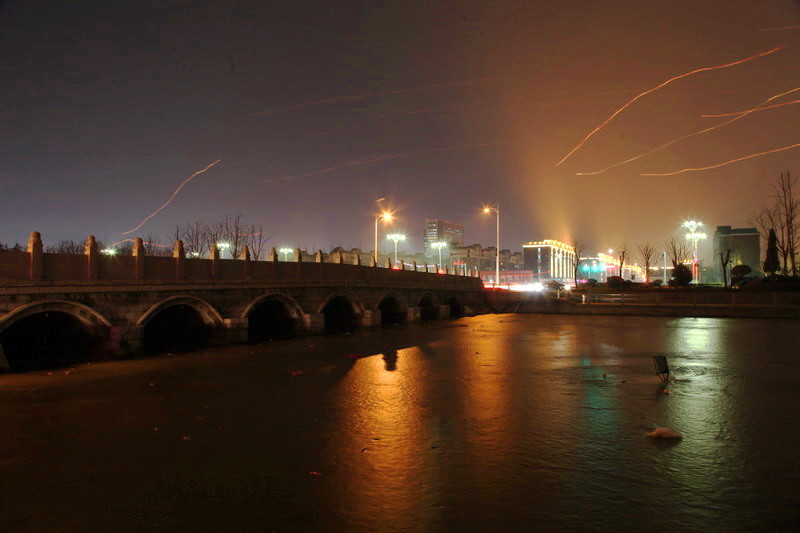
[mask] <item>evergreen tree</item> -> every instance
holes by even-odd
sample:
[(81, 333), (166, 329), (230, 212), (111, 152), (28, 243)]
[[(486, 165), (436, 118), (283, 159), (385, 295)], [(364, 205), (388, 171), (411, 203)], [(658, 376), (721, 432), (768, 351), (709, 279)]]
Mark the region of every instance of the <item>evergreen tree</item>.
[(767, 245), (765, 260), (763, 264), (763, 271), (769, 276), (774, 275), (780, 268), (778, 249), (777, 236), (774, 229), (770, 229)]

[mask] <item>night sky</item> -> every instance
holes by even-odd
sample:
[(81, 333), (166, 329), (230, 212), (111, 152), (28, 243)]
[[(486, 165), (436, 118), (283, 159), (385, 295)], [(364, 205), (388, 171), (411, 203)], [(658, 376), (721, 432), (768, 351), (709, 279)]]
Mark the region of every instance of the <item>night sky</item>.
[[(575, 173), (598, 170), (685, 135), (730, 119), (700, 117), (749, 109), (772, 96), (800, 87), (800, 4), (792, 0), (764, 2), (722, 0), (655, 2), (608, 1), (266, 2), (136, 0), (53, 2), (23, 0), (0, 2), (0, 242), (26, 241), (31, 230), (41, 231), (46, 245), (65, 239), (84, 240), (89, 233), (112, 243), (165, 202), (183, 180), (218, 159), (222, 161), (187, 184), (170, 204), (136, 233), (164, 237), (179, 223), (216, 220), (237, 211), (275, 236), (268, 245), (328, 249), (333, 246), (372, 248), (375, 199), (387, 196), (400, 218), (393, 228), (409, 233), (408, 250), (421, 251), (424, 218), (443, 218), (464, 224), (466, 241), (494, 245), (494, 219), (479, 212), (483, 203), (500, 203), (503, 247), (518, 250), (528, 240), (578, 238), (589, 243), (587, 251), (649, 242), (660, 248), (688, 216), (703, 220), (712, 234), (716, 225), (743, 226), (769, 200), (771, 184), (781, 171), (800, 172), (800, 147), (714, 169), (658, 178), (639, 175), (712, 165), (743, 156), (800, 143), (800, 104), (756, 112), (726, 127), (676, 143), (660, 152), (592, 177)], [(745, 63), (684, 78), (637, 100), (559, 166), (555, 165), (587, 135), (635, 95), (690, 70), (732, 62), (783, 45), (785, 49)], [(771, 103), (800, 99), (799, 91)], [(709, 256), (710, 240), (701, 245), (701, 256)]]

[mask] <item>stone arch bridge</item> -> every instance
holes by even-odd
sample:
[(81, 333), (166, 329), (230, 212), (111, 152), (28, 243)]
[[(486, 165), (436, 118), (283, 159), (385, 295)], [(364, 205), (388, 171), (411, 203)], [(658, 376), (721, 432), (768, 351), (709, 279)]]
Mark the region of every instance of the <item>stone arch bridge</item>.
[[(179, 240), (172, 258), (146, 256), (138, 239), (132, 256), (109, 256), (98, 254), (91, 236), (84, 255), (42, 253), (38, 234), (33, 234), (27, 252), (0, 252), (0, 369), (22, 370), (90, 358), (117, 357), (179, 346), (253, 341), (318, 332), (486, 312), (490, 306), (480, 278), (446, 274), (337, 263), (314, 262), (279, 262), (273, 250), (268, 261), (251, 261), (246, 249), (242, 259), (220, 259), (215, 249), (210, 259), (186, 258)], [(67, 346), (81, 347), (83, 354), (63, 353)]]

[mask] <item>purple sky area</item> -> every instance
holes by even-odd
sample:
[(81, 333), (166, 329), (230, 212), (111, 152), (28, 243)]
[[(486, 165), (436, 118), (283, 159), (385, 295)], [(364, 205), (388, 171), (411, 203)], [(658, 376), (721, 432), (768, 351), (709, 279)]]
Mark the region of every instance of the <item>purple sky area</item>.
[[(215, 221), (235, 211), (274, 234), (270, 244), (327, 249), (332, 246), (372, 248), (374, 200), (387, 196), (400, 218), (393, 229), (409, 233), (408, 250), (421, 250), (424, 219), (437, 217), (463, 223), (468, 243), (494, 244), (494, 220), (479, 213), (483, 202), (500, 203), (502, 215), (501, 247), (519, 250), (524, 241), (575, 236), (589, 243), (588, 251), (649, 242), (660, 247), (686, 217), (700, 218), (708, 225), (748, 225), (748, 218), (769, 201), (771, 182), (785, 169), (800, 173), (800, 147), (711, 170), (658, 178), (639, 175), (712, 165), (750, 154), (800, 143), (800, 104), (757, 112), (737, 122), (595, 176), (576, 176), (576, 172), (597, 170), (726, 119), (699, 116), (748, 109), (774, 95), (800, 87), (800, 26), (800, 6), (794, 0), (764, 2), (721, 0), (654, 2), (607, 1), (267, 2), (136, 0), (53, 2), (12, 1), (0, 2), (0, 242), (26, 241), (31, 230), (41, 231), (46, 244), (93, 235), (112, 243), (165, 202), (182, 181), (218, 158), (221, 162), (186, 185), (173, 202), (136, 233), (166, 236), (179, 222)], [(555, 165), (593, 129), (638, 93), (689, 70), (731, 62), (782, 45), (787, 48), (741, 65), (686, 77), (636, 101), (559, 166)], [(367, 93), (390, 93), (371, 97), (322, 102)], [(330, 171), (266, 183), (261, 182), (334, 168)], [(773, 103), (800, 99), (799, 91)]]

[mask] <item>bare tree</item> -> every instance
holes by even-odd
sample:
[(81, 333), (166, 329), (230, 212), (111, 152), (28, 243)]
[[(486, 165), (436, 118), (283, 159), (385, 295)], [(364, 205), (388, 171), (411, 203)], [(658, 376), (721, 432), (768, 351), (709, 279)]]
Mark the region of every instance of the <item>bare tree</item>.
[(247, 230), (247, 236), (246, 243), (249, 247), (252, 258), (257, 261), (259, 261), (265, 245), (268, 240), (263, 238), (263, 225), (250, 225)]
[(45, 251), (46, 253), (67, 254), (84, 254), (84, 247), (85, 243), (72, 240), (62, 240), (57, 244), (46, 247)]
[(572, 258), (572, 265), (574, 282), (576, 289), (578, 285), (577, 281), (579, 265), (581, 261), (581, 256), (583, 249), (585, 245), (582, 241), (578, 239), (573, 237), (571, 240), (571, 245), (575, 254)]
[(786, 238), (786, 233), (779, 207), (776, 203), (774, 206), (762, 208), (762, 211), (750, 219), (750, 223), (754, 225), (758, 230), (762, 240), (768, 241), (771, 229), (775, 231), (776, 239), (776, 246), (784, 274), (788, 272), (788, 261), (789, 253)]
[(670, 256), (673, 268), (677, 268), (679, 264), (684, 264), (690, 260), (692, 253), (691, 246), (683, 239), (672, 237), (666, 243), (666, 248)]
[(217, 222), (205, 226), (205, 231), (204, 240), (209, 250), (210, 250), (212, 244), (220, 242), (224, 234), (225, 230), (223, 222)]
[(727, 267), (730, 261), (731, 254), (731, 250), (727, 247), (724, 252), (722, 251), (719, 252), (721, 266), (722, 266), (723, 283), (725, 288), (729, 287), (728, 286), (727, 273)]
[(656, 248), (648, 243), (638, 246), (639, 259), (643, 265), (645, 279), (645, 283), (649, 284), (650, 280), (650, 268), (654, 261), (657, 255)]
[(234, 259), (239, 259), (244, 245), (248, 237), (247, 232), (248, 227), (243, 223), (241, 213), (234, 214), (227, 214), (223, 222), (224, 226), (224, 232), (223, 237), (230, 247), (230, 251)]
[[(796, 255), (797, 251), (798, 239), (797, 235), (800, 233), (800, 201), (794, 198), (793, 193), (793, 188), (797, 181), (796, 177), (792, 177), (788, 171), (784, 174), (780, 174), (778, 181), (774, 186), (776, 205), (780, 219), (780, 230), (785, 244), (786, 252), (792, 277), (797, 277)], [(788, 270), (785, 264), (784, 270), (788, 275)]]
[(183, 235), (182, 235), (187, 256), (194, 257), (199, 257), (203, 256), (210, 246), (206, 239), (207, 227), (196, 220), (195, 222), (185, 224), (183, 228)]
[(154, 233), (148, 233), (143, 239), (145, 255), (150, 256), (168, 256), (172, 254), (172, 248), (167, 245), (162, 245), (159, 238)]

